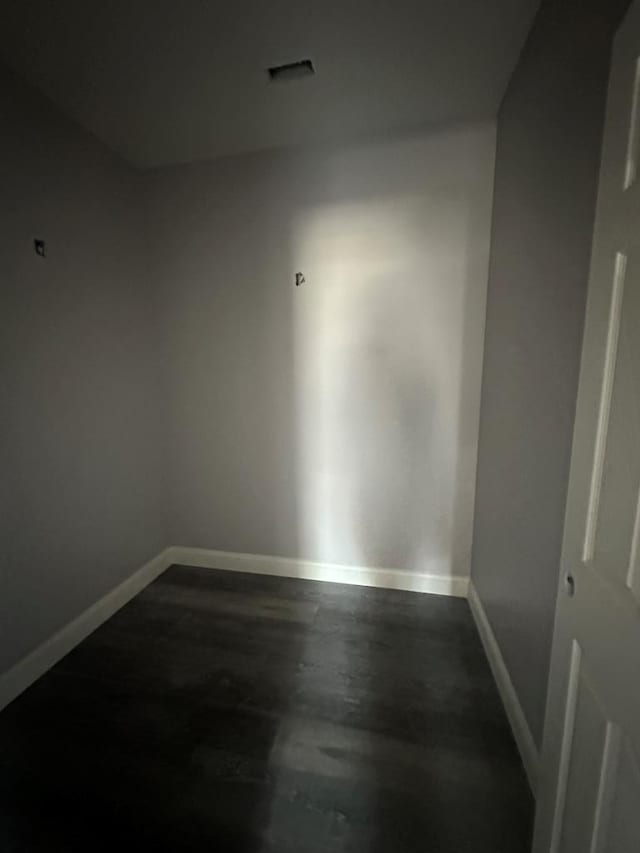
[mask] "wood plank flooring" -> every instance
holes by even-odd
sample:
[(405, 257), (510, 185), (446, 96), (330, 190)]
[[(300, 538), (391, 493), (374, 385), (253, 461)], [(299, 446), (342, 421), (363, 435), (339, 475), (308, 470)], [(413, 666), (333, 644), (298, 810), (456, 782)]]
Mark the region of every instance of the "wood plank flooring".
[(533, 802), (466, 600), (174, 566), (165, 573), (0, 714), (0, 850), (15, 853), (98, 853), (116, 850), (245, 853), (522, 853), (529, 850)]

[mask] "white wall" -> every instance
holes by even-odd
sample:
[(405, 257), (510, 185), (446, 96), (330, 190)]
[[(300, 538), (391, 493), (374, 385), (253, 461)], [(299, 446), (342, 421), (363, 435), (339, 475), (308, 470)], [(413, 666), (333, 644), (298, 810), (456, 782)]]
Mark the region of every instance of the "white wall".
[[(119, 583), (164, 546), (160, 504), (159, 382), (153, 292), (149, 289), (140, 176), (6, 70), (0, 69), (2, 128), (0, 135), (0, 411), (0, 674)], [(33, 238), (46, 239), (47, 258), (34, 254)]]
[[(147, 177), (157, 279), (165, 305), (168, 534), (171, 543), (450, 575), (469, 572), (495, 140), (494, 126), (489, 123), (340, 150), (255, 155), (149, 173)], [(295, 289), (292, 280), (297, 269), (305, 273), (307, 284)]]
[[(4, 671), (170, 543), (448, 574), (468, 572), (476, 446), (495, 128), (477, 126), (341, 150), (256, 155), (139, 175), (10, 73), (0, 71), (3, 129), (0, 139), (0, 186), (4, 212), (0, 234), (0, 317), (2, 321), (0, 483), (0, 672)], [(33, 237), (47, 240), (47, 259), (34, 254)], [(292, 276), (301, 269), (308, 283), (296, 290)]]

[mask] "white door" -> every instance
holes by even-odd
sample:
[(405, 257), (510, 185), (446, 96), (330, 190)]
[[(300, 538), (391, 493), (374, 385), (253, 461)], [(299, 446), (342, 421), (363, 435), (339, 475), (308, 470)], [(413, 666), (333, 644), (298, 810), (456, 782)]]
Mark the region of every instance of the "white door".
[(560, 582), (543, 749), (534, 846), (535, 853), (640, 853), (640, 0), (635, 1), (616, 37), (610, 83), (570, 480)]

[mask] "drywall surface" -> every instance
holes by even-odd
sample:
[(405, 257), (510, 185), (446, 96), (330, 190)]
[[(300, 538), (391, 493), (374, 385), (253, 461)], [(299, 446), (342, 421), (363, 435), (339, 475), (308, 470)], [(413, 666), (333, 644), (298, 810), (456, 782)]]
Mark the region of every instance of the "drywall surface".
[(536, 742), (541, 742), (575, 404), (611, 40), (626, 2), (604, 0), (570, 4), (544, 1), (499, 112), (493, 228), (487, 312), (472, 575)]
[[(495, 138), (494, 124), (484, 124), (335, 150), (253, 155), (147, 173), (157, 279), (164, 296), (169, 538), (174, 544), (308, 559), (342, 564), (406, 569), (440, 575), (469, 575)], [(296, 288), (295, 272), (302, 272), (306, 281)]]
[[(110, 590), (163, 547), (160, 522), (158, 341), (147, 279), (139, 177), (88, 135), (60, 116), (46, 101), (5, 71), (0, 71), (1, 132), (0, 137), (0, 342), (0, 434), (0, 673)], [(46, 240), (46, 258), (34, 252), (34, 237)]]

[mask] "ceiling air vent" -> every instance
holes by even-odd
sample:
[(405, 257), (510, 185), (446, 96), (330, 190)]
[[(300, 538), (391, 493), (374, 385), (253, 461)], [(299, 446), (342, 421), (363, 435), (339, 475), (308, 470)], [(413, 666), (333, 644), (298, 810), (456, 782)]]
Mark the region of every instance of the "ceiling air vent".
[(308, 59), (281, 65), (268, 68), (268, 72), (269, 76), (272, 81), (283, 81), (296, 79), (312, 75), (315, 73), (312, 61)]

